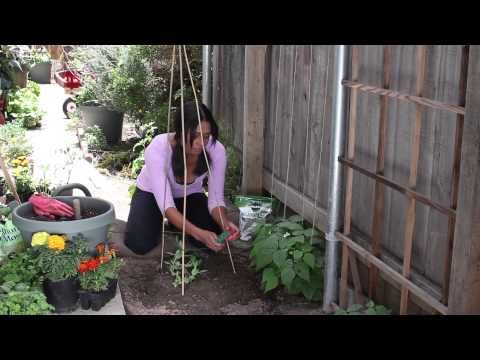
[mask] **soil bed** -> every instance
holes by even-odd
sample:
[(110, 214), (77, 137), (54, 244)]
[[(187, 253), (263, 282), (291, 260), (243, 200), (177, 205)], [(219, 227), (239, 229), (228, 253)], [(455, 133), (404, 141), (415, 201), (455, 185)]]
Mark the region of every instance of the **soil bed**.
[[(33, 214), (24, 217), (27, 219), (39, 221), (55, 222), (58, 221), (71, 221), (75, 220), (75, 218), (57, 217), (54, 219), (49, 218), (44, 216), (40, 216), (35, 214)], [(92, 208), (88, 208), (88, 209), (81, 210), (81, 219), (86, 219), (94, 217), (102, 214), (106, 212), (105, 211), (101, 211), (97, 209)]]
[(322, 314), (320, 303), (310, 303), (302, 297), (289, 295), (281, 290), (275, 290), (268, 294), (264, 294), (260, 288), (261, 274), (254, 273), (252, 269), (248, 267), (248, 250), (232, 249), (233, 256), (237, 273), (234, 274), (227, 254), (206, 255), (202, 256), (202, 266), (207, 272), (201, 274), (190, 284), (185, 285), (185, 295), (181, 296), (181, 286), (173, 287), (173, 277), (169, 274), (167, 266), (164, 262), (163, 274), (156, 270), (159, 266), (160, 259), (147, 259), (132, 257), (125, 258), (126, 264), (121, 272), (119, 284), (127, 314), (163, 314), (228, 315), (293, 314), (305, 315), (310, 314)]

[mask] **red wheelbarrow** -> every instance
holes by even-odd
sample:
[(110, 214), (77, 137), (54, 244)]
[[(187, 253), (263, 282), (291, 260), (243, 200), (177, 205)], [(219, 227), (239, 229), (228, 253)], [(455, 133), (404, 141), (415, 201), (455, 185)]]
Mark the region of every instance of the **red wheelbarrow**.
[(75, 95), (82, 84), (81, 76), (78, 71), (68, 70), (63, 70), (55, 73), (55, 81), (61, 86), (65, 89), (65, 93), (69, 95), (63, 104), (63, 111), (66, 117), (70, 118), (72, 114), (76, 111), (76, 104), (74, 98)]

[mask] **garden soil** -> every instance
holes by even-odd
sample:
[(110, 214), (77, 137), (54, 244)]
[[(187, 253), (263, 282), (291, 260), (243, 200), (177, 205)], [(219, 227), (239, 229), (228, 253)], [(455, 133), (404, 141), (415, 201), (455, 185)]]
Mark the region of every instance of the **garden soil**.
[(248, 250), (231, 247), (236, 270), (236, 274), (233, 273), (227, 251), (210, 255), (202, 255), (202, 263), (201, 268), (207, 270), (199, 275), (193, 282), (185, 285), (185, 296), (181, 295), (181, 285), (175, 288), (172, 284), (174, 279), (169, 273), (165, 262), (163, 272), (158, 271), (160, 263), (160, 256), (152, 256), (148, 258), (132, 257), (125, 257), (126, 264), (120, 275), (119, 284), (125, 308), (127, 314), (142, 315), (262, 315), (267, 314), (312, 315), (322, 315), (321, 304), (308, 302), (303, 297), (291, 296), (277, 289), (268, 294), (263, 294), (260, 285), (261, 275), (254, 273), (253, 269), (249, 267)]

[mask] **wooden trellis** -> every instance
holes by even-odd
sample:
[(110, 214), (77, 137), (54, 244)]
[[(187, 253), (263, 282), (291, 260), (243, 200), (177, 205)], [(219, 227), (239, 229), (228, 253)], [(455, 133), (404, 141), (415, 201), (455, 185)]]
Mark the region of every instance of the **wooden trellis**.
[[(463, 46), (460, 73), (458, 105), (448, 104), (423, 97), (426, 68), (426, 46), (417, 46), (416, 80), (416, 92), (414, 96), (390, 90), (391, 64), (391, 46), (385, 46), (383, 53), (383, 87), (372, 86), (358, 82), (359, 62), (359, 48), (355, 45), (352, 50), (352, 80), (343, 80), (342, 85), (351, 88), (347, 156), (338, 159), (346, 168), (345, 219), (343, 233), (337, 232), (337, 237), (342, 243), (342, 259), (340, 289), (340, 306), (345, 307), (347, 303), (348, 277), (350, 267), (352, 274), (356, 301), (360, 302), (363, 295), (355, 256), (363, 258), (369, 265), (368, 296), (374, 298), (378, 280), (378, 270), (401, 285), (400, 314), (407, 314), (408, 297), (411, 292), (433, 309), (442, 314), (447, 314), (451, 263), (459, 185), (460, 163), (466, 92), (469, 46)], [(424, 107), (457, 113), (456, 122), (454, 157), (452, 172), (451, 194), (449, 207), (442, 205), (415, 191), (417, 180), (420, 146), (420, 136)], [(410, 281), (411, 261), (416, 208), (417, 201), (434, 209), (448, 217), (448, 236), (442, 292), (442, 301), (437, 300), (433, 296)], [(389, 98), (412, 102), (417, 106), (411, 144), (410, 171), (408, 186), (402, 185), (384, 176), (385, 158), (385, 147), (387, 136), (387, 119)], [(382, 219), (384, 215), (384, 199), (385, 185), (406, 196), (408, 200), (406, 215), (402, 273), (397, 272), (380, 259), (380, 247), (382, 228)], [(379, 131), (379, 140), (375, 173), (355, 164), (355, 132), (357, 120), (357, 97), (359, 91), (381, 96)], [(375, 180), (374, 210), (372, 228), (372, 253), (363, 248), (350, 238), (353, 184), (353, 174), (354, 170)]]

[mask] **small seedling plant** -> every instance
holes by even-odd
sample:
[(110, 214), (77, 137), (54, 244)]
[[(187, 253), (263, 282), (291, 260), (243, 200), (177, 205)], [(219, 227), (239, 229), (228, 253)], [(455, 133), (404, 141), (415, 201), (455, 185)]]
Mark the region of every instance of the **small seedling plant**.
[(345, 310), (346, 309), (340, 309), (335, 312), (334, 315), (391, 315), (391, 310), (382, 305), (376, 305), (373, 301), (369, 300), (365, 305), (358, 304), (354, 304), (349, 307)]
[(315, 245), (320, 243), (320, 234), (316, 229), (304, 227), (302, 216), (294, 215), (286, 219), (277, 219), (271, 224), (263, 224), (258, 227), (252, 249), (250, 253), (251, 265), (257, 272), (262, 271), (262, 286), (265, 294), (281, 285), (285, 287), (288, 293), (294, 295), (301, 294), (310, 301), (318, 301), (322, 299), (323, 281), (323, 257), (321, 249)]
[[(201, 263), (201, 259), (194, 255), (185, 253), (185, 284), (188, 284), (192, 282), (202, 273), (206, 272), (206, 270), (201, 270), (200, 267)], [(181, 248), (174, 253), (169, 253), (167, 254), (172, 255), (168, 261), (166, 261), (170, 273), (174, 279), (172, 285), (176, 287), (182, 284), (182, 252)]]

